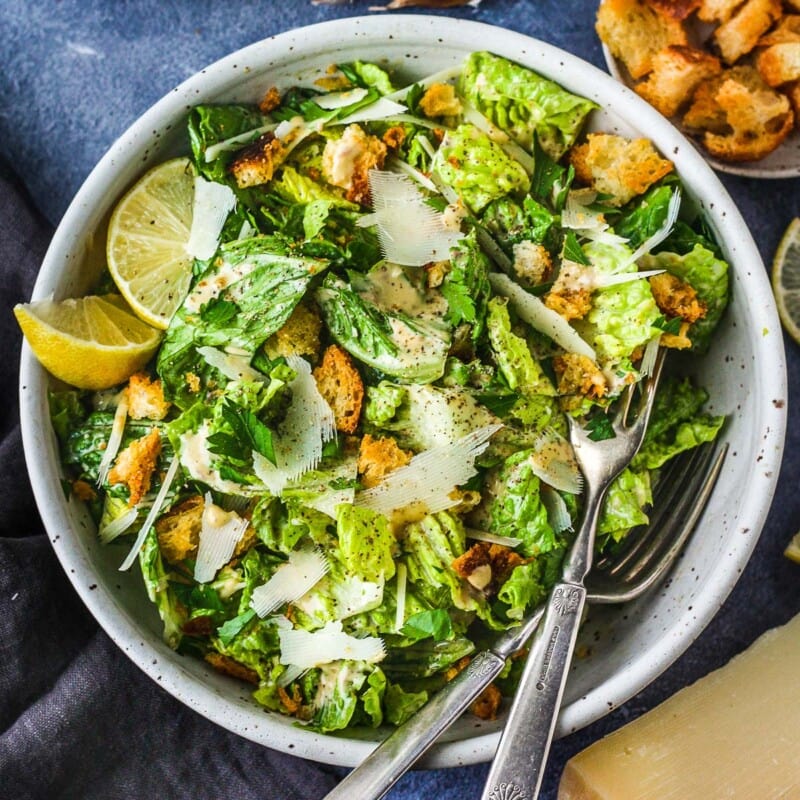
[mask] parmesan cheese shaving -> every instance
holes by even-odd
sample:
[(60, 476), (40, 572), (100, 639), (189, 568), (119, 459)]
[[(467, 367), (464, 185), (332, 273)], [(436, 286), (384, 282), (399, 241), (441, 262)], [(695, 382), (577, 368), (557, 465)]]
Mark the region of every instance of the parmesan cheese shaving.
[(98, 486), (103, 485), (106, 481), (112, 464), (119, 450), (122, 440), (127, 419), (128, 409), (128, 404), (126, 394), (122, 392), (116, 408), (111, 431), (104, 453), (99, 465), (97, 483)]
[(501, 295), (508, 297), (519, 317), (535, 329), (548, 336), (568, 353), (575, 353), (586, 356), (595, 361), (596, 354), (593, 348), (571, 327), (567, 321), (556, 312), (548, 308), (541, 299), (526, 292), (506, 275), (499, 273), (490, 273), (489, 279), (493, 289)]
[(465, 533), (467, 538), (479, 541), (483, 541), (508, 547), (513, 549), (520, 545), (523, 540), (519, 538), (504, 536), (486, 531), (470, 528), (465, 528)]
[(571, 517), (565, 501), (561, 495), (551, 486), (542, 486), (540, 496), (543, 504), (547, 512), (548, 523), (555, 533), (560, 533), (566, 530), (573, 530), (573, 525)]
[(533, 174), (534, 164), (533, 157), (505, 133), (471, 105), (464, 103), (464, 119), (486, 134), (489, 138), (501, 147), (508, 156), (519, 163), (529, 176)]
[(276, 129), (278, 123), (269, 123), (254, 129), (219, 142), (206, 148), (204, 155), (205, 163), (210, 163), (217, 159), (221, 153), (228, 151), (237, 149), (255, 140), (262, 134)]
[(604, 288), (625, 283), (640, 279), (645, 279), (660, 274), (666, 270), (650, 270), (618, 273), (610, 275), (600, 275), (594, 274), (593, 279), (594, 288)]
[(397, 587), (396, 594), (396, 606), (395, 629), (398, 633), (403, 626), (405, 621), (405, 612), (407, 592), (407, 568), (405, 564), (401, 562), (396, 566), (396, 583)]
[(661, 340), (661, 333), (648, 341), (640, 365), (639, 370), (642, 376), (645, 377), (652, 375), (655, 366)]
[(328, 562), (319, 549), (293, 551), (290, 555), (288, 561), (277, 568), (269, 580), (253, 590), (250, 605), (259, 617), (264, 617), (285, 603), (292, 602), (306, 593), (326, 574), (329, 568)]
[(540, 480), (558, 490), (574, 494), (581, 494), (583, 487), (583, 477), (577, 464), (571, 444), (555, 431), (551, 430), (544, 433), (537, 442), (529, 458), (531, 469)]
[(237, 545), (247, 529), (249, 522), (234, 512), (227, 512), (213, 503), (210, 493), (206, 493), (197, 556), (194, 573), (195, 580), (199, 583), (211, 582), (219, 569), (229, 562)]
[(135, 507), (129, 509), (123, 514), (115, 519), (107, 525), (99, 528), (98, 535), (101, 541), (106, 545), (121, 535), (133, 525), (137, 518), (139, 510)]
[(357, 224), (362, 227), (376, 225), (382, 251), (387, 261), (408, 266), (422, 266), (433, 261), (448, 260), (451, 248), (464, 236), (460, 230), (454, 230), (446, 224), (445, 216), (429, 205), (425, 194), (406, 176), (387, 171), (370, 170), (369, 181), (374, 213), (362, 216)]
[(408, 464), (391, 472), (377, 486), (356, 494), (355, 505), (368, 507), (389, 517), (393, 511), (412, 505), (422, 506), (431, 514), (451, 507), (459, 502), (455, 489), (469, 480), (476, 472), (474, 465), (475, 459), (485, 450), (492, 435), (501, 428), (502, 424), (497, 423), (483, 426), (450, 444), (434, 447), (414, 456)]
[(277, 686), (284, 688), (302, 676), (308, 669), (291, 665), (290, 664), (278, 678), (276, 682)]
[(287, 484), (317, 466), (322, 456), (323, 445), (334, 438), (336, 433), (333, 411), (319, 392), (308, 362), (299, 356), (291, 355), (286, 358), (288, 365), (296, 372), (296, 378), (289, 384), (292, 394), (291, 404), (274, 440), (276, 465), (255, 451), (253, 455), (254, 471), (274, 496), (279, 496)]
[(406, 162), (399, 159), (392, 159), (388, 166), (393, 171), (407, 176), (429, 191), (436, 192), (438, 187), (424, 174)]
[(358, 87), (344, 91), (332, 92), (313, 98), (313, 102), (321, 108), (327, 110), (332, 110), (348, 106), (360, 101), (368, 95), (368, 90), (362, 87)]
[(250, 366), (248, 357), (244, 357), (236, 354), (226, 353), (216, 348), (209, 346), (197, 347), (197, 351), (209, 365), (217, 369), (230, 380), (244, 380), (252, 382), (264, 382), (264, 375)]
[(341, 660), (354, 660), (375, 663), (381, 661), (386, 655), (385, 644), (381, 638), (369, 636), (360, 639), (343, 632), (341, 620), (328, 622), (323, 628), (312, 632), (299, 629), (279, 628), (280, 651), (280, 663), (306, 669)]
[[(333, 120), (331, 124), (338, 125), (347, 125), (359, 122), (375, 121), (390, 118), (396, 118), (400, 119), (404, 117), (407, 110), (406, 106), (400, 104), (383, 97), (374, 102), (362, 108), (343, 118), (339, 119)], [(421, 122), (415, 117), (411, 117), (417, 123)]]
[(210, 259), (218, 249), (221, 232), (228, 215), (236, 207), (236, 196), (230, 187), (225, 184), (209, 181), (198, 175), (194, 182), (194, 194), (190, 235), (185, 249), (189, 255), (203, 261)]
[(172, 460), (151, 508), (143, 524), (131, 549), (118, 570), (125, 571), (131, 567), (150, 529), (161, 512), (161, 507), (172, 485), (180, 465), (179, 459), (176, 455)]
[(392, 93), (385, 96), (388, 99), (399, 101), (404, 100), (413, 86), (417, 85), (423, 88), (427, 88), (436, 83), (447, 83), (460, 77), (463, 68), (460, 64), (434, 73), (420, 80), (415, 83), (404, 87)]
[(667, 215), (663, 225), (637, 248), (631, 256), (627, 264), (631, 264), (636, 262), (644, 255), (650, 252), (668, 236), (672, 230), (677, 220), (680, 208), (681, 200), (680, 191), (676, 190), (673, 193), (669, 201)]

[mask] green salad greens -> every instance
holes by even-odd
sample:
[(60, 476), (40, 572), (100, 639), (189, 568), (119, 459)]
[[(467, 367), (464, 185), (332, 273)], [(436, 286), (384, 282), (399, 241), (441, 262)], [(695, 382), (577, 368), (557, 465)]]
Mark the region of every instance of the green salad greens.
[[(504, 58), (479, 51), (458, 68), (402, 88), (376, 63), (343, 63), (311, 84), (270, 91), (261, 105), (203, 105), (190, 110), (187, 128), (195, 186), (195, 219), (216, 242), (211, 257), (195, 258), (191, 285), (149, 369), (111, 392), (53, 392), (52, 417), (73, 491), (91, 507), (102, 541), (119, 548), (124, 569), (137, 559), (169, 644), (252, 684), (256, 701), (324, 732), (404, 721), (465, 664), (481, 641), (513, 625), (544, 599), (555, 579), (581, 513), (581, 478), (567, 439), (567, 415), (578, 417), (597, 439), (611, 435), (610, 408), (625, 387), (644, 378), (659, 345), (680, 350), (680, 364), (708, 346), (728, 300), (728, 268), (706, 227), (684, 199), (680, 179), (647, 141), (584, 131), (595, 104)], [(724, 420), (703, 413), (707, 393), (675, 369), (660, 390), (645, 444), (611, 488), (599, 523), (598, 548), (612, 547), (647, 519), (654, 483), (668, 459), (716, 436)], [(211, 182), (231, 200), (218, 222), (200, 200)]]

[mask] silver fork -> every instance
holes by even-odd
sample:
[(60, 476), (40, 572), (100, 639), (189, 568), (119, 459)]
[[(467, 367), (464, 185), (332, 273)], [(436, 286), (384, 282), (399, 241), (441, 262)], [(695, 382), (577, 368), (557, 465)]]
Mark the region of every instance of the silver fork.
[(612, 424), (614, 437), (593, 441), (573, 418), (569, 416), (570, 438), (577, 461), (585, 480), (583, 519), (563, 566), (561, 579), (551, 590), (539, 625), (484, 788), (483, 800), (496, 797), (501, 786), (513, 788), (515, 796), (534, 799), (538, 796), (585, 604), (587, 592), (584, 582), (592, 564), (597, 523), (605, 494), (612, 481), (629, 465), (642, 443), (652, 407), (666, 351), (661, 348), (651, 375), (644, 381), (638, 409), (631, 423), (630, 416), (634, 387), (630, 386), (622, 393), (619, 409)]
[[(650, 523), (645, 530), (632, 532), (629, 540), (636, 540), (635, 558), (627, 558), (625, 570), (613, 569), (632, 548), (599, 560), (587, 583), (587, 601), (591, 603), (617, 603), (630, 601), (643, 594), (670, 567), (681, 547), (693, 530), (710, 496), (724, 460), (726, 448), (707, 444), (675, 459), (664, 470), (655, 488)], [(507, 658), (522, 648), (539, 623), (545, 607), (539, 606), (522, 625), (501, 635), (491, 649), (475, 656), (469, 666), (437, 692), (420, 711), (393, 732), (327, 796), (325, 800), (378, 800), (417, 762), (443, 732), (453, 724), (501, 671)], [(681, 502), (676, 514), (669, 513), (677, 499)], [(665, 548), (660, 543), (678, 542), (676, 548)], [(602, 576), (594, 580), (597, 570), (602, 570)]]

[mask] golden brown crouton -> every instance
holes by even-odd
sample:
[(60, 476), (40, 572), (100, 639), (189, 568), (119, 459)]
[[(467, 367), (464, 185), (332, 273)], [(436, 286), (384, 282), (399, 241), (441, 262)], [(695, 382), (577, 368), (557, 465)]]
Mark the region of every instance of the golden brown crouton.
[(256, 671), (244, 665), (232, 658), (215, 651), (210, 651), (204, 656), (205, 660), (216, 670), (222, 673), (255, 685), (259, 684), (259, 677)]
[(97, 497), (97, 493), (92, 485), (85, 480), (77, 479), (72, 482), (72, 494), (79, 500), (87, 502), (93, 501)]
[(267, 91), (259, 104), (259, 109), (262, 113), (267, 114), (279, 106), (281, 102), (281, 96), (279, 91), (276, 86), (272, 86)]
[(513, 269), (516, 276), (524, 286), (529, 287), (537, 286), (549, 279), (553, 269), (551, 256), (544, 246), (528, 240), (524, 240), (513, 245)]
[(607, 382), (605, 377), (593, 360), (583, 354), (569, 353), (556, 357), (553, 361), (553, 365), (558, 378), (558, 391), (560, 395), (576, 395), (593, 398), (601, 398), (607, 393)]
[(776, 44), (780, 44), (794, 42), (800, 42), (800, 15), (796, 14), (784, 14), (773, 28), (758, 40), (758, 46), (764, 47)]
[(764, 80), (770, 87), (776, 87), (786, 83), (800, 79), (800, 41), (796, 42), (788, 42), (772, 45), (762, 50), (756, 58), (756, 67)]
[(502, 694), (500, 690), (494, 683), (490, 683), (469, 707), (470, 712), (480, 719), (485, 720), (493, 720), (497, 718), (497, 715), (502, 702)]
[(783, 87), (783, 91), (788, 97), (792, 107), (795, 119), (795, 126), (800, 125), (800, 81), (796, 81)]
[(591, 308), (591, 293), (586, 289), (574, 289), (562, 288), (558, 290), (551, 290), (544, 298), (545, 305), (559, 314), (567, 320), (583, 318)]
[(396, 150), (403, 144), (406, 136), (406, 129), (401, 125), (396, 125), (389, 128), (383, 133), (382, 140), (387, 146), (389, 149)]
[(264, 347), (267, 354), (271, 359), (293, 355), (302, 356), (316, 356), (320, 349), (319, 335), (321, 330), (322, 323), (318, 313), (302, 302), (296, 306), (284, 325), (265, 342)]
[(445, 680), (449, 682), (468, 666), (470, 662), (469, 656), (464, 656), (457, 662), (449, 667), (444, 674)]
[(379, 138), (369, 135), (357, 124), (350, 124), (339, 139), (330, 139), (326, 144), (322, 158), (322, 166), (323, 174), (328, 183), (346, 190), (346, 196), (349, 201), (364, 204), (369, 201), (369, 190), (368, 173), (371, 168), (382, 169), (387, 153), (387, 146)]
[(156, 469), (158, 458), (161, 452), (161, 442), (158, 428), (153, 428), (150, 433), (132, 442), (118, 454), (113, 467), (109, 472), (108, 479), (110, 483), (121, 483), (127, 485), (130, 493), (129, 506), (135, 506), (149, 490), (153, 473)]
[(742, 4), (743, 0), (702, 0), (698, 10), (698, 18), (703, 21), (711, 23), (716, 22), (723, 22), (727, 21), (738, 7)]
[(405, 465), (411, 460), (412, 454), (401, 449), (392, 437), (373, 438), (370, 434), (366, 434), (361, 441), (358, 459), (358, 472), (361, 476), (361, 483), (366, 488), (370, 488), (376, 485), (390, 472)]
[(128, 404), (128, 415), (133, 419), (143, 419), (160, 420), (164, 418), (168, 412), (171, 404), (164, 397), (161, 379), (151, 380), (146, 373), (140, 372), (132, 375), (125, 390)]
[(688, 46), (672, 45), (657, 53), (653, 58), (653, 69), (643, 82), (635, 86), (635, 90), (639, 94), (665, 116), (670, 117), (676, 114), (683, 105), (688, 103), (698, 85), (703, 81), (720, 72), (722, 68), (718, 58), (702, 50)]
[(331, 345), (326, 349), (321, 363), (313, 372), (320, 393), (333, 410), (337, 430), (346, 433), (353, 433), (358, 426), (364, 395), (364, 389), (362, 380), (348, 353), (336, 345)]
[(705, 316), (707, 309), (705, 303), (698, 298), (695, 289), (689, 284), (669, 272), (664, 272), (649, 278), (649, 282), (657, 307), (668, 317), (679, 317), (685, 321), (692, 323)]
[(703, 144), (712, 155), (722, 160), (736, 162), (757, 160), (773, 151), (791, 132), (794, 122), (794, 115), (788, 98), (769, 87), (755, 68), (746, 65), (731, 68), (698, 87), (691, 105), (682, 121), (689, 128), (701, 131)]
[(427, 117), (432, 118), (446, 116), (458, 116), (462, 111), (462, 105), (451, 84), (439, 83), (433, 83), (426, 91), (422, 97), (419, 104), (422, 111)]
[(748, 0), (732, 17), (718, 27), (713, 34), (713, 39), (723, 58), (728, 64), (732, 64), (755, 47), (759, 39), (781, 15), (782, 10), (780, 0)]
[(490, 595), (495, 594), (510, 575), (515, 567), (525, 563), (525, 559), (509, 548), (498, 544), (492, 544), (478, 540), (464, 553), (452, 562), (451, 567), (458, 575), (466, 580), (476, 589)]
[(649, 4), (663, 15), (682, 21), (689, 17), (694, 11), (700, 8), (703, 0), (649, 0)]
[(157, 538), (162, 555), (169, 563), (176, 564), (190, 557), (194, 557), (198, 549), (204, 506), (204, 498), (199, 495), (193, 495), (172, 507), (169, 511), (158, 519), (155, 524)]
[(240, 151), (229, 167), (234, 176), (239, 188), (263, 185), (271, 180), (277, 167), (282, 161), (285, 156), (285, 148), (280, 140), (271, 132), (265, 132), (257, 140)]
[(660, 12), (645, 0), (603, 0), (597, 10), (596, 31), (613, 55), (623, 62), (634, 79), (640, 79), (652, 69), (652, 58), (658, 52), (671, 44), (688, 44), (687, 35), (680, 20)]
[(644, 138), (630, 139), (613, 134), (591, 133), (584, 144), (573, 147), (569, 155), (578, 179), (600, 193), (611, 196), (610, 204), (623, 205), (635, 196), (644, 192), (652, 184), (673, 170), (673, 163), (659, 155), (650, 140)]

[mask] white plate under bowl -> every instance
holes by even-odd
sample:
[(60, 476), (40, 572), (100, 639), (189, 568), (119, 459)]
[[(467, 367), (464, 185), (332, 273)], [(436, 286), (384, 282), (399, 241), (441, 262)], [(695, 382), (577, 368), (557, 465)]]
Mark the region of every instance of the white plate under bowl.
[[(380, 15), (326, 22), (263, 40), (215, 63), (170, 92), (122, 134), (86, 180), (57, 229), (34, 289), (34, 300), (52, 294), (58, 299), (86, 291), (102, 259), (104, 222), (123, 191), (150, 166), (187, 149), (183, 117), (193, 104), (223, 101), (256, 101), (272, 84), (282, 88), (305, 79), (334, 62), (359, 59), (378, 62), (392, 69), (402, 83), (459, 63), (472, 50), (486, 49), (520, 62), (600, 104), (604, 111), (594, 114), (593, 127), (650, 137), (676, 164), (688, 193), (703, 209), (732, 267), (732, 303), (709, 354), (698, 365), (699, 378), (711, 391), (710, 411), (729, 415), (723, 436), (731, 444), (726, 466), (699, 528), (665, 587), (624, 608), (593, 609), (581, 637), (590, 655), (575, 662), (558, 725), (559, 735), (589, 724), (637, 693), (674, 661), (701, 632), (734, 586), (759, 536), (776, 483), (784, 439), (786, 387), (782, 336), (764, 269), (744, 221), (716, 176), (692, 146), (642, 99), (600, 70), (559, 49), (511, 31), (461, 19), (410, 15)], [(39, 510), (56, 553), (80, 596), (108, 634), (142, 670), (184, 703), (227, 729), (276, 749), (328, 763), (354, 766), (372, 749), (382, 733), (368, 730), (346, 735), (321, 735), (295, 726), (290, 719), (258, 707), (244, 685), (214, 672), (203, 661), (177, 655), (163, 644), (157, 610), (147, 601), (138, 571), (118, 572), (125, 546), (100, 546), (88, 515), (78, 503), (64, 500), (56, 441), (48, 419), (47, 394), (51, 381), (25, 346), (21, 366), (21, 420), (28, 467)], [(497, 746), (499, 725), (466, 717), (432, 750), (427, 766), (451, 766), (489, 760)]]
[[(759, 179), (778, 179), (791, 178), (800, 176), (800, 131), (796, 127), (778, 148), (763, 158), (750, 162), (727, 162), (715, 158), (707, 152), (699, 141), (695, 141), (687, 131), (683, 130), (679, 118), (673, 118), (672, 123), (681, 130), (695, 146), (702, 156), (715, 170), (730, 174)], [(613, 56), (607, 45), (602, 44), (604, 58), (611, 75), (631, 89), (635, 83), (623, 64)]]

